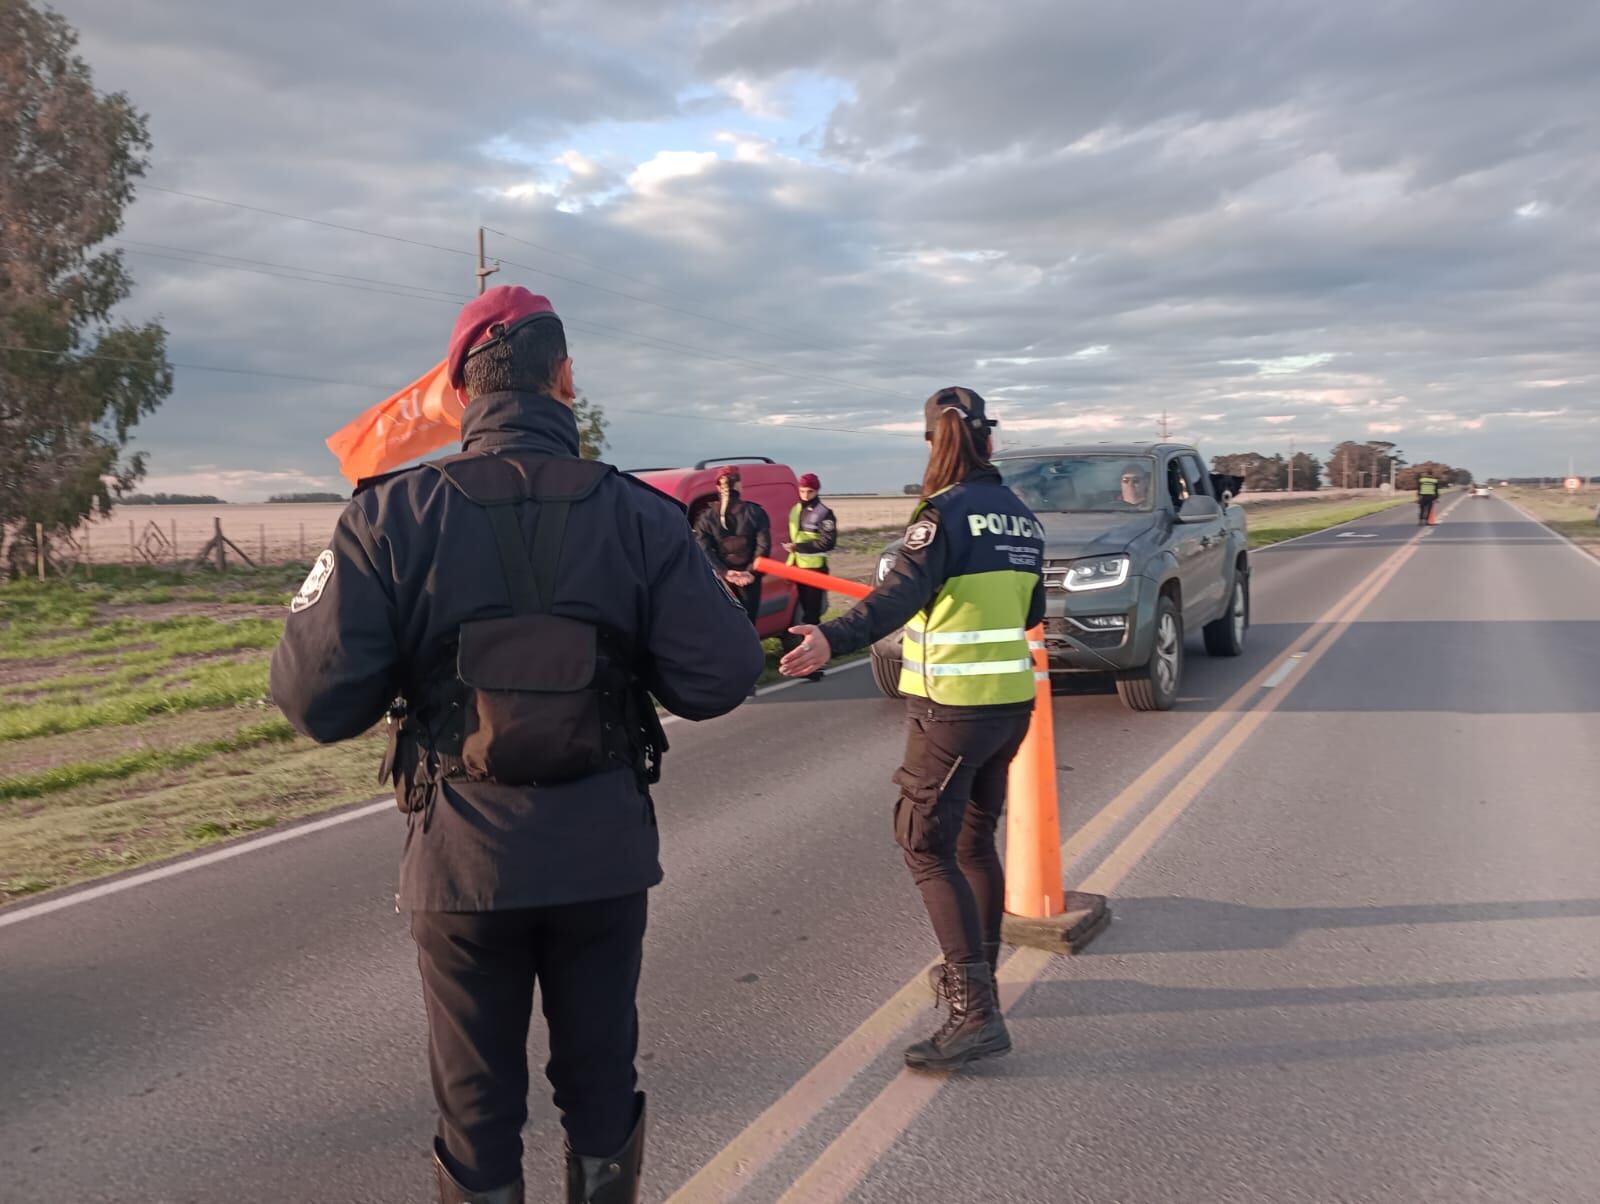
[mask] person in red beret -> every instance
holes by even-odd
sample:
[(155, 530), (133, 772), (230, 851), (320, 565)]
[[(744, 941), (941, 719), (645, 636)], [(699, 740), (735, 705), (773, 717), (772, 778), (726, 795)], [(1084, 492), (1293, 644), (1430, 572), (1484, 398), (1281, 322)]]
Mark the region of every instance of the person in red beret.
[(548, 300), (519, 287), (495, 287), (462, 308), (447, 353), (449, 383), (464, 397), (461, 453), (363, 481), (294, 602), (271, 665), (271, 696), (296, 729), (322, 743), (357, 738), (388, 714), (389, 744), (382, 769), (408, 822), (395, 905), (410, 914), (428, 1022), (429, 1058), (439, 1119), (432, 1170), (440, 1204), (520, 1204), (524, 1199), (522, 1131), (527, 1119), (528, 1033), (536, 985), (549, 1035), (548, 1077), (566, 1134), (566, 1200), (573, 1204), (639, 1200), (647, 1100), (637, 1086), (637, 998), (650, 889), (662, 880), (652, 787), (666, 747), (655, 703), (690, 721), (723, 715), (743, 702), (764, 668), (764, 654), (742, 608), (712, 572), (677, 502), (579, 451), (573, 371), (562, 324)]
[[(820, 499), (820, 480), (816, 474), (807, 472), (798, 479), (798, 502), (791, 510), (789, 517), (790, 552), (787, 561), (789, 565), (826, 573), (829, 567), (827, 553), (835, 548), (837, 540), (837, 524), (834, 512)], [(797, 586), (797, 604), (795, 622), (800, 625), (816, 625), (821, 623), (826, 604), (827, 590), (804, 584)], [(807, 680), (814, 682), (824, 679), (824, 670), (818, 669), (807, 675)], [(791, 648), (799, 643), (798, 637), (786, 636), (785, 646)]]

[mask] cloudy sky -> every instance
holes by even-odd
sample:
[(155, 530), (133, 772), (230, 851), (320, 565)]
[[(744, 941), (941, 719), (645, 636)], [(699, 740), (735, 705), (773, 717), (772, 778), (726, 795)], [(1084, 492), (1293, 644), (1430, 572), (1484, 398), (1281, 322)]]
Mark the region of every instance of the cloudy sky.
[(1205, 451), (1325, 449), (1342, 438), (1395, 440), (1407, 453), (1503, 475), (1600, 469), (1600, 7), (1582, 0), (1315, 2), (1160, 0), (1142, 3), (777, 0), (682, 4), (643, 0), (59, 0), (102, 87), (126, 90), (151, 117), (154, 162), (120, 240), (140, 283), (127, 314), (164, 320), (178, 368), (176, 393), (141, 430), (154, 488), (214, 491), (238, 500), (341, 484), (323, 437), (439, 360), (457, 304), (475, 289), (472, 255), (480, 223), (504, 281), (549, 294), (567, 321), (580, 385), (612, 419), (610, 459), (627, 468), (722, 454), (767, 454), (822, 473), (832, 489), (894, 488), (920, 474), (919, 401), (940, 384), (965, 383), (989, 397), (1007, 443), (1153, 437), (1162, 415)]

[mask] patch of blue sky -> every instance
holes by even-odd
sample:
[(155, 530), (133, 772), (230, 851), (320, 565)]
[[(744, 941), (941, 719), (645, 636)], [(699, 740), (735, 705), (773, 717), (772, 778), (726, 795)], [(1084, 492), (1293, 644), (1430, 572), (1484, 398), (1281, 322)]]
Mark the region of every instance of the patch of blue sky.
[(622, 176), (664, 151), (712, 152), (723, 158), (734, 158), (738, 140), (767, 144), (774, 153), (820, 166), (822, 133), (835, 107), (853, 98), (853, 89), (847, 82), (822, 74), (794, 72), (773, 83), (756, 86), (730, 82), (718, 88), (696, 87), (679, 95), (676, 114), (668, 118), (648, 121), (603, 121), (577, 127), (558, 139), (540, 144), (525, 143), (506, 136), (491, 137), (481, 148), (490, 157), (532, 168), (541, 182), (556, 184), (566, 180), (569, 169), (560, 162), (562, 156), (573, 152)]

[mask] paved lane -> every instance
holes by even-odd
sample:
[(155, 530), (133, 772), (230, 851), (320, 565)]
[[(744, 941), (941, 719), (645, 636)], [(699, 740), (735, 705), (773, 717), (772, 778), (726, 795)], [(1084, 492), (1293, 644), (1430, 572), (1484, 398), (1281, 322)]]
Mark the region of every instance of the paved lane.
[(869, 1172), (853, 1198), (889, 1202), (933, 1190), (959, 1164), (978, 1199), (1078, 1201), (1579, 1201), (1593, 1198), (1600, 1171), (1593, 1119), (1600, 1111), (1600, 645), (1600, 569), (1499, 501), (1467, 500), (1432, 534), (1117, 891), (1117, 923), (1086, 958), (1053, 966), (1015, 1008), (1018, 1055), (942, 1092)]
[[(1265, 1018), (1286, 1017), (1270, 1049), (1295, 1040), (1294, 1018), (1372, 1008), (1530, 1009), (1536, 1002), (1494, 982), (1569, 981), (1565, 939), (1517, 936), (1562, 920), (1532, 916), (1429, 922), (1428, 934), (1503, 924), (1513, 967), (1378, 965), (1337, 952), (1302, 958), (1304, 942), (1381, 942), (1422, 922), (1320, 924), (1315, 917), (1389, 908), (1597, 899), (1600, 891), (1533, 865), (1545, 844), (1578, 861), (1582, 825), (1506, 824), (1554, 774), (1593, 772), (1593, 699), (1573, 685), (1585, 672), (1559, 633), (1593, 639), (1595, 569), (1500, 502), (1464, 502), (1424, 544), (1116, 893), (1118, 921), (1091, 958), (1051, 966), (1018, 1007), (1019, 1054), (977, 1081), (942, 1092), (864, 1175), (862, 1198), (895, 1199), (940, 1180), (945, 1142), (980, 1157), (964, 1130), (979, 1116), (1006, 1156), (984, 1159), (984, 1188), (952, 1198), (1197, 1200), (1151, 1169), (1192, 1161), (1223, 1178), (1228, 1160), (1200, 1157), (1235, 1123), (1236, 1183), (1259, 1164), (1265, 1200), (1289, 1173), (1241, 1135), (1249, 1108), (1278, 1119), (1286, 1092), (1252, 1096), (1272, 1068), (1206, 1052), (1255, 1037)], [(426, 1199), (420, 1154), (430, 1125), (415, 960), (391, 891), (402, 820), (384, 812), (238, 858), (0, 929), (0, 1172), (9, 1194), (103, 1200)], [(918, 972), (934, 949), (889, 837), (887, 776), (899, 757), (899, 713), (855, 671), (772, 695), (715, 724), (675, 727), (668, 786), (659, 797), (669, 881), (655, 893), (643, 998), (646, 1084), (655, 1105), (648, 1198), (663, 1199), (699, 1170)], [(1183, 710), (1136, 717), (1107, 693), (1056, 700), (1070, 832), (1200, 724), (1236, 721), (1216, 709), (1416, 534), (1402, 511), (1259, 554), (1252, 649), (1241, 661), (1213, 662), (1193, 648)], [(895, 1076), (893, 1039), (791, 1143), (765, 1143), (771, 1166), (740, 1179), (750, 1200), (776, 1198)], [(559, 1139), (550, 1104), (537, 1092), (528, 1134), (531, 1199), (554, 1183)], [(1450, 980), (1491, 983), (1415, 1000), (1272, 999), (1280, 991), (1377, 991)], [(1442, 839), (1461, 854), (1423, 874), (1424, 849), (1375, 847), (1378, 836)], [(1506, 646), (1550, 678), (1537, 690), (1515, 672), (1486, 694)], [(1359, 1126), (1324, 1139), (1304, 1125), (1311, 1150), (1362, 1147)], [(1455, 796), (1468, 780), (1505, 787), (1467, 805)], [(1281, 1058), (1304, 1079), (1340, 1058)], [(1551, 1007), (1594, 1006), (1580, 990), (1550, 990)], [(1481, 817), (1465, 828), (1442, 823), (1442, 807)], [(1498, 865), (1496, 890), (1464, 865)], [(1482, 641), (1482, 628), (1512, 634), (1513, 646)], [(1511, 722), (1517, 747), (1494, 743)], [(1446, 1126), (1481, 1141), (1458, 1117)]]

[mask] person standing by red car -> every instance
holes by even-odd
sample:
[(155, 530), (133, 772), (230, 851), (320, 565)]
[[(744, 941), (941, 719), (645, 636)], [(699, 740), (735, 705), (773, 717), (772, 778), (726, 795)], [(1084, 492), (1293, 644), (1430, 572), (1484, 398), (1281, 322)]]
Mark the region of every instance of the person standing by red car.
[(754, 625), (759, 615), (762, 590), (762, 575), (753, 571), (754, 560), (771, 555), (770, 521), (761, 505), (743, 499), (739, 490), (741, 475), (736, 465), (726, 465), (717, 474), (718, 501), (704, 508), (694, 523), (694, 532), (710, 563), (738, 598)]

